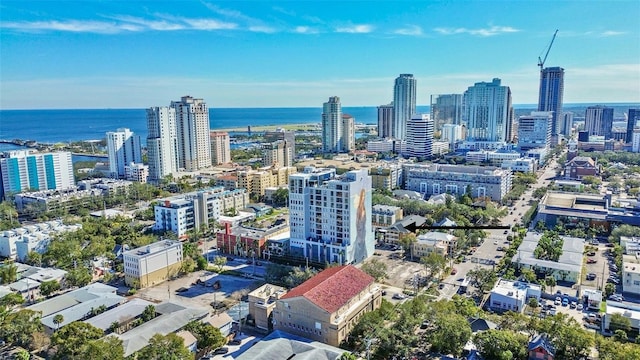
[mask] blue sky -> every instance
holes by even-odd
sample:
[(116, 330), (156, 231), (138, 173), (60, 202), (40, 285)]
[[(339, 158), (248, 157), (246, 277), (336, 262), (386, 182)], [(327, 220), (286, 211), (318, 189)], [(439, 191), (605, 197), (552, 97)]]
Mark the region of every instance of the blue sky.
[(497, 77), (512, 89), (514, 104), (537, 103), (539, 72), (537, 61), (549, 43), (555, 30), (560, 29), (545, 65), (565, 67), (565, 102), (640, 102), (640, 1), (296, 1), (284, 2), (250, 1), (1, 1), (0, 6), (0, 109), (105, 108), (140, 108), (166, 104), (186, 94), (205, 99), (210, 107), (274, 107), (319, 106), (331, 96), (340, 96), (344, 107), (387, 104), (392, 99), (393, 79), (401, 73), (413, 73), (418, 81), (418, 104), (428, 104), (430, 94), (463, 92), (468, 86)]

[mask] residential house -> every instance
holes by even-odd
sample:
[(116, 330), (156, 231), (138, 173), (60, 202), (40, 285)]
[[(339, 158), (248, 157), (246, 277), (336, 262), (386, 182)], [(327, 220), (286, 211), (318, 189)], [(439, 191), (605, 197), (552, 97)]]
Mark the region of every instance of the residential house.
[(499, 280), (490, 292), (489, 307), (495, 311), (505, 311), (522, 312), (525, 306), (532, 297), (538, 301), (539, 301), (541, 296), (541, 288), (539, 285), (522, 282), (503, 279), (499, 279)]
[(412, 256), (419, 257), (426, 256), (433, 252), (434, 252), (445, 257), (449, 256), (453, 256), (456, 246), (457, 237), (446, 233), (432, 231), (424, 234), (418, 235), (416, 239), (416, 242), (411, 245)]
[(538, 334), (534, 339), (529, 342), (528, 349), (528, 360), (553, 360), (555, 357), (555, 349), (550, 340), (546, 334)]
[(578, 156), (565, 163), (564, 174), (565, 179), (582, 180), (586, 176), (596, 176), (599, 172), (597, 164), (592, 158), (582, 156)]

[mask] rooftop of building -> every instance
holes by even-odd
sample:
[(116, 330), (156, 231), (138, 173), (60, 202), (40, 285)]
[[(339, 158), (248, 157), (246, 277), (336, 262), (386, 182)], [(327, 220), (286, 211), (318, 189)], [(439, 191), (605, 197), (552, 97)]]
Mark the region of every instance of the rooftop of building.
[(445, 233), (441, 232), (431, 231), (417, 236), (416, 241), (419, 243), (430, 244), (436, 242), (449, 242), (455, 240), (456, 238), (455, 236)]
[(606, 200), (603, 195), (596, 194), (572, 193), (549, 191), (545, 195), (541, 201), (541, 204), (545, 206), (559, 208), (586, 211), (592, 211), (605, 212), (607, 211)]
[(377, 204), (372, 206), (372, 211), (375, 212), (389, 212), (394, 213), (402, 208), (396, 206), (386, 205)]
[(258, 288), (248, 294), (248, 296), (266, 300), (273, 296), (276, 300), (286, 294), (287, 291), (286, 288), (277, 285), (269, 284), (265, 284)]
[(132, 320), (141, 315), (146, 307), (150, 305), (155, 305), (155, 304), (146, 300), (137, 298), (134, 298), (129, 301), (121, 305), (109, 310), (89, 319), (85, 320), (85, 322), (104, 331), (108, 329), (115, 320), (122, 324)]
[(585, 239), (563, 236), (562, 235), (563, 243), (562, 253), (557, 262), (548, 260), (543, 260), (535, 258), (534, 253), (542, 234), (534, 232), (528, 232), (525, 237), (517, 252), (512, 259), (513, 262), (532, 266), (544, 267), (576, 273), (580, 273), (582, 265), (585, 243)]
[(499, 279), (499, 280), (491, 291), (494, 294), (498, 294), (506, 297), (510, 297), (520, 299), (526, 299), (529, 289), (538, 292), (542, 291), (540, 285), (522, 282), (503, 279)]
[(123, 256), (146, 256), (157, 253), (162, 252), (168, 249), (176, 246), (181, 245), (180, 241), (174, 240), (162, 240), (154, 243), (123, 252)]
[(342, 349), (294, 335), (278, 330), (271, 333), (239, 355), (234, 358), (237, 360), (251, 360), (255, 359), (268, 360), (296, 359), (297, 360), (336, 360), (346, 351)]
[(428, 164), (412, 164), (407, 166), (409, 172), (429, 172), (450, 173), (469, 174), (487, 176), (502, 176), (510, 174), (510, 171), (501, 169), (496, 167), (461, 165)]
[(640, 257), (639, 259), (640, 254), (633, 254), (629, 255), (623, 255), (623, 262), (622, 267), (623, 273), (636, 274), (640, 274)]
[(591, 167), (595, 166), (595, 162), (592, 158), (583, 156), (577, 156), (566, 163), (576, 166), (591, 166)]
[(334, 313), (374, 282), (374, 278), (355, 267), (351, 265), (346, 265), (326, 269), (316, 275), (290, 291), (281, 298), (283, 300), (302, 296), (320, 308), (330, 313)]

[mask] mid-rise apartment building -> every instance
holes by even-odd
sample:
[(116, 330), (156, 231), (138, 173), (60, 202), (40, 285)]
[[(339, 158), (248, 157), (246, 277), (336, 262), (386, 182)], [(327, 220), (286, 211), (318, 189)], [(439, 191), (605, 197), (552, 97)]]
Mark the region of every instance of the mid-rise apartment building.
[(142, 164), (142, 154), (140, 138), (127, 128), (120, 128), (113, 132), (107, 132), (106, 134), (109, 165), (110, 172), (109, 176), (113, 178), (124, 178), (126, 173), (125, 167), (133, 163), (137, 163)]
[(428, 114), (424, 114), (420, 115), (413, 115), (406, 125), (406, 146), (402, 154), (407, 157), (414, 157), (422, 159), (429, 158), (433, 155), (432, 149), (433, 143), (434, 128), (433, 121), (430, 119)]
[(75, 231), (83, 227), (81, 224), (66, 225), (60, 220), (54, 220), (46, 222), (33, 224), (7, 230), (0, 232), (0, 256), (4, 258), (16, 259), (20, 261), (24, 261), (30, 251), (34, 251), (41, 254), (45, 252), (54, 235), (62, 233)]
[(263, 162), (264, 166), (272, 166), (276, 168), (285, 167), (289, 167), (293, 166), (294, 158), (295, 158), (293, 146), (288, 141), (284, 140), (277, 140), (277, 141), (262, 144)]
[(154, 207), (155, 222), (154, 226), (154, 230), (161, 231), (171, 231), (177, 234), (181, 238), (185, 236), (189, 230), (197, 230), (203, 227), (209, 226), (211, 220), (218, 220), (224, 211), (232, 208), (237, 209), (241, 209), (245, 207), (249, 204), (249, 196), (245, 189), (226, 190), (222, 187), (214, 187), (207, 189), (189, 193), (160, 200), (158, 205)]
[(521, 116), (518, 121), (518, 146), (522, 152), (537, 148), (548, 148), (551, 146), (552, 128), (553, 112), (536, 111), (527, 116)]
[(382, 205), (378, 204), (373, 206), (372, 211), (372, 224), (374, 228), (381, 227), (388, 227), (395, 223), (403, 218), (403, 212), (402, 208), (395, 206)]
[(230, 138), (228, 133), (224, 131), (211, 131), (210, 135), (211, 157), (213, 165), (217, 165), (229, 163), (231, 162), (230, 142)]
[(263, 137), (266, 142), (274, 142), (279, 140), (287, 142), (288, 145), (291, 149), (292, 158), (292, 162), (294, 161), (296, 156), (295, 141), (295, 131), (286, 130), (278, 127), (275, 131), (266, 131), (263, 136)]
[(470, 191), (472, 197), (489, 197), (494, 201), (500, 201), (512, 188), (512, 171), (489, 167), (431, 164), (405, 164), (405, 190), (417, 191), (427, 197), (435, 194), (448, 193), (455, 195), (460, 195)]
[(149, 175), (149, 167), (141, 163), (132, 163), (125, 166), (125, 177), (124, 175), (125, 180), (138, 182), (142, 183), (146, 183), (148, 179)]
[(464, 133), (462, 125), (454, 124), (445, 124), (442, 126), (440, 139), (444, 141), (448, 141), (450, 145), (450, 150), (456, 150), (458, 142), (464, 140)]
[(315, 262), (345, 264), (358, 263), (372, 255), (374, 250), (374, 236), (371, 225), (371, 179), (366, 169), (352, 170), (339, 177), (334, 169), (319, 169), (312, 167), (306, 167), (303, 172), (291, 175), (289, 179), (289, 202), (291, 237), (290, 242), (290, 251), (293, 256), (303, 257)]
[(256, 197), (261, 197), (265, 195), (265, 190), (270, 187), (277, 187), (283, 185), (288, 185), (289, 176), (297, 172), (297, 167), (272, 167), (255, 170), (238, 171), (237, 176), (237, 187), (246, 189), (249, 194)]
[(41, 153), (31, 153), (26, 150), (4, 152), (0, 160), (0, 173), (1, 177), (0, 198), (10, 195), (21, 193), (26, 191), (67, 189), (75, 186), (72, 160), (70, 152)]
[(183, 259), (183, 251), (181, 242), (172, 240), (162, 240), (157, 242), (124, 252), (123, 255), (125, 282), (128, 286), (136, 286), (142, 288), (155, 285), (164, 281), (177, 274), (181, 267)]

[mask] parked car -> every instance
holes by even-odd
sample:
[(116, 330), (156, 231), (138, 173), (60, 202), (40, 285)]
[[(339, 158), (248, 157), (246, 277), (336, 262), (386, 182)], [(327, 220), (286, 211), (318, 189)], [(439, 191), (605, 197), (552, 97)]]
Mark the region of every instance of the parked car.
[(596, 255), (596, 252), (594, 251), (590, 251), (592, 252), (588, 252), (587, 255), (588, 256), (590, 256), (591, 257)]
[(560, 297), (556, 297), (555, 300), (554, 304), (557, 305), (561, 305), (562, 300), (561, 299)]
[(457, 269), (455, 268), (454, 267), (451, 271), (451, 275), (455, 275), (457, 273)]
[(573, 300), (570, 304), (570, 308), (574, 309), (575, 308), (577, 307), (577, 303), (574, 301)]
[(394, 299), (401, 300), (406, 298), (406, 295), (398, 293), (396, 293), (391, 297)]
[(582, 303), (578, 303), (580, 304), (577, 304), (577, 309), (578, 311), (582, 311), (583, 309), (584, 308)]
[(234, 340), (229, 341), (228, 345), (241, 345), (241, 340), (237, 339), (232, 339)]
[(568, 306), (569, 302), (568, 298), (564, 298), (562, 301), (562, 306)]
[(596, 261), (598, 260), (594, 259), (589, 258), (588, 260), (587, 258), (587, 264), (594, 264), (598, 262)]
[(422, 322), (420, 326), (420, 329), (425, 329), (429, 326), (429, 322), (426, 320), (422, 321)]
[(176, 290), (175, 291), (175, 292), (180, 293), (188, 291), (189, 289), (185, 287), (181, 287)]
[(212, 352), (214, 355), (223, 354), (224, 354), (228, 353), (229, 349), (226, 347), (222, 347), (217, 349)]

